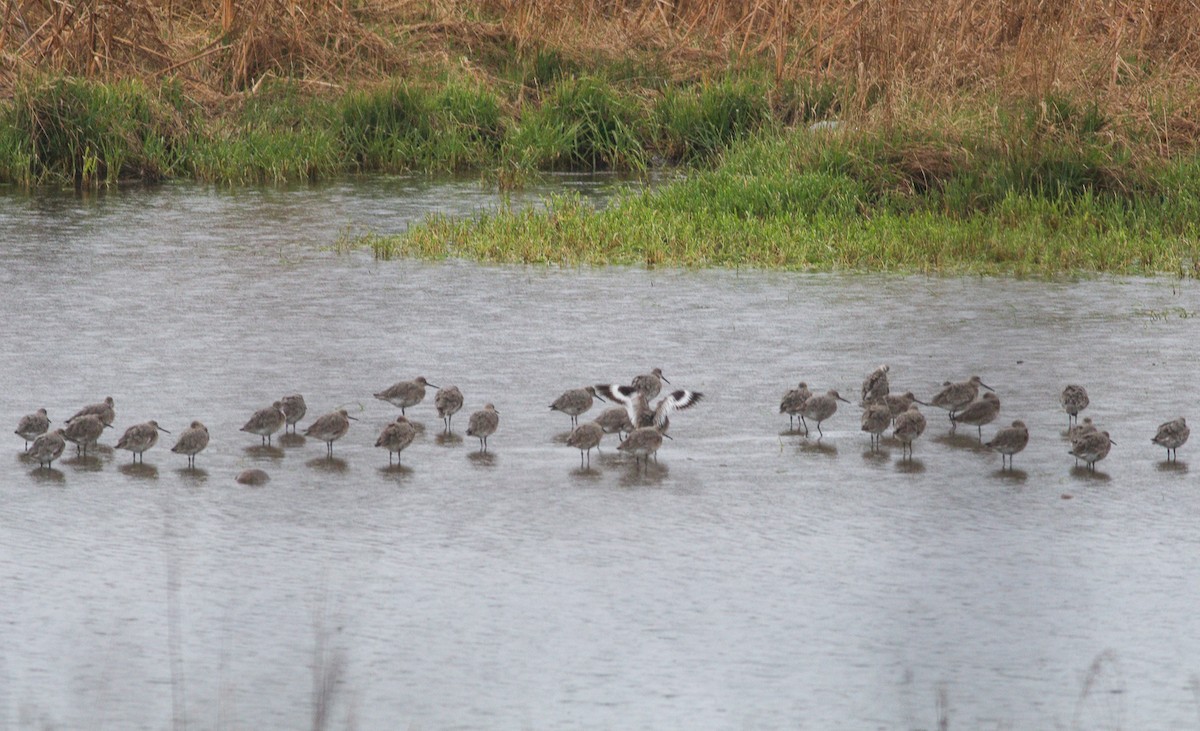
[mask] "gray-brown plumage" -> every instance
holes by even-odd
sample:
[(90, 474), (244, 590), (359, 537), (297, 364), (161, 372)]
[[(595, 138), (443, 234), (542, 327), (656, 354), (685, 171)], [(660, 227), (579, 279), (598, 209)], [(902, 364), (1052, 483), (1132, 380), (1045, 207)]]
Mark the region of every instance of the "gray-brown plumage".
[(997, 417), (1000, 409), (1000, 401), (994, 393), (989, 392), (984, 394), (980, 400), (973, 402), (951, 416), (952, 425), (956, 426), (960, 423), (977, 426), (979, 434), (979, 440), (982, 445), (982, 425), (990, 423)]
[(263, 443), (269, 445), (273, 434), (285, 426), (286, 420), (281, 401), (274, 401), (271, 406), (256, 411), (239, 431), (260, 435)]
[(556, 410), (569, 415), (573, 427), (578, 425), (578, 416), (587, 411), (594, 405), (594, 399), (604, 400), (597, 392), (596, 386), (587, 386), (582, 388), (568, 390), (562, 394), (548, 407), (552, 410)]
[(1079, 460), (1083, 460), (1093, 472), (1095, 463), (1103, 459), (1108, 455), (1112, 445), (1116, 443), (1111, 440), (1108, 432), (1093, 431), (1082, 435), (1072, 443), (1072, 448), (1069, 453)]
[(235, 481), (240, 484), (254, 486), (260, 486), (267, 483), (270, 479), (268, 473), (261, 469), (255, 468), (251, 468), (242, 471), (235, 477)]
[(789, 429), (794, 429), (794, 418), (800, 415), (806, 434), (808, 429), (803, 414), (804, 405), (812, 394), (805, 382), (801, 381), (796, 389), (791, 389), (785, 393), (781, 400), (779, 413), (787, 413), (789, 417)]
[(470, 417), (467, 431), (467, 435), (477, 437), (481, 443), (480, 451), (487, 452), (487, 438), (497, 430), (499, 421), (499, 413), (492, 404), (488, 402), (483, 409), (475, 412)]
[(297, 393), (288, 395), (280, 399), (281, 410), (284, 414), (285, 418), (285, 435), (287, 432), (287, 427), (291, 427), (292, 433), (295, 433), (297, 423), (306, 415), (307, 409), (306, 402), (301, 394)]
[(430, 383), (421, 375), (409, 381), (400, 381), (380, 392), (374, 394), (375, 398), (388, 402), (400, 408), (404, 416), (406, 408), (420, 403), (426, 395), (426, 387), (439, 388), (435, 385)]
[(802, 415), (817, 422), (818, 432), (822, 437), (821, 423), (831, 417), (837, 410), (837, 401), (849, 403), (846, 399), (842, 398), (836, 390), (830, 390), (823, 394), (814, 394), (807, 399), (802, 411)]
[(85, 457), (89, 446), (94, 446), (106, 426), (99, 415), (91, 414), (86, 414), (72, 418), (71, 422), (67, 424), (63, 435), (66, 440), (75, 444), (77, 448), (77, 453), (81, 452)]
[(1167, 449), (1168, 461), (1177, 457), (1176, 450), (1186, 442), (1190, 434), (1190, 428), (1186, 425), (1185, 418), (1181, 417), (1172, 421), (1167, 422), (1159, 426), (1156, 435), (1151, 442)]
[(1084, 417), (1082, 421), (1073, 426), (1068, 429), (1068, 440), (1073, 441), (1082, 436), (1088, 433), (1097, 431), (1097, 427), (1095, 426), (1091, 417)]
[(873, 450), (881, 440), (883, 432), (891, 425), (892, 420), (891, 413), (886, 404), (880, 403), (870, 403), (862, 413), (861, 422), (861, 430), (871, 435), (871, 445)]
[(27, 450), (30, 458), (36, 460), (40, 466), (49, 468), (54, 460), (61, 456), (65, 448), (66, 441), (64, 435), (64, 429), (60, 428), (52, 432), (39, 435), (34, 439), (31, 447)]
[(655, 368), (648, 374), (642, 374), (637, 376), (632, 380), (631, 385), (642, 393), (647, 400), (652, 399), (660, 393), (662, 382), (671, 383), (663, 376), (661, 368)]
[(339, 409), (324, 415), (315, 420), (305, 431), (305, 435), (324, 441), (327, 445), (327, 456), (332, 457), (333, 451), (333, 442), (342, 437), (348, 430), (351, 420), (356, 420), (355, 416), (351, 417), (345, 409)]
[(1086, 408), (1090, 402), (1088, 395), (1084, 387), (1079, 385), (1071, 384), (1065, 387), (1060, 396), (1060, 401), (1064, 409), (1068, 414), (1068, 420), (1069, 426), (1073, 422), (1078, 422), (1078, 413)]
[(580, 425), (572, 431), (567, 440), (567, 445), (579, 449), (581, 453), (581, 468), (584, 464), (585, 449), (587, 460), (587, 465), (590, 466), (590, 450), (598, 446), (605, 432), (602, 426), (593, 420)]
[(1007, 462), (1008, 469), (1012, 467), (1012, 456), (1021, 451), (1027, 446), (1029, 439), (1028, 429), (1023, 421), (1015, 419), (1010, 426), (999, 429), (993, 437), (985, 446), (1002, 454), (1002, 470)]
[(893, 430), (893, 437), (902, 443), (902, 455), (905, 451), (911, 459), (913, 442), (922, 435), (926, 427), (926, 419), (915, 403), (896, 418)]
[(886, 364), (881, 364), (864, 380), (861, 391), (861, 405), (865, 407), (871, 404), (883, 402), (889, 392), (888, 374), (890, 367)]
[(188, 467), (195, 467), (195, 456), (206, 448), (209, 442), (209, 431), (199, 420), (194, 420), (187, 429), (182, 432), (171, 450), (172, 452), (186, 455), (188, 459)]
[(963, 408), (975, 401), (981, 386), (990, 391), (994, 390), (982, 382), (979, 376), (972, 376), (969, 380), (955, 383), (946, 382), (941, 390), (931, 399), (930, 405), (948, 410), (952, 420), (958, 410)]
[(910, 391), (903, 394), (895, 394), (889, 393), (885, 398), (885, 402), (888, 407), (893, 423), (898, 416), (908, 410), (908, 407), (914, 403), (924, 404), (918, 401), (913, 393)]
[(452, 416), (462, 408), (464, 401), (463, 394), (458, 387), (452, 385), (440, 389), (435, 393), (434, 403), (439, 416), (444, 422), (446, 432), (450, 432)]
[(413, 443), (416, 435), (416, 429), (408, 419), (402, 415), (383, 428), (375, 444), (376, 447), (388, 449), (389, 466), (391, 466), (393, 453), (397, 454), (397, 461), (401, 462), (401, 452)]
[(626, 407), (615, 406), (604, 410), (595, 421), (602, 429), (605, 434), (617, 434), (621, 438), (627, 433), (633, 431), (634, 427), (630, 419)]
[(112, 426), (115, 421), (115, 407), (113, 398), (110, 396), (105, 398), (104, 402), (88, 405), (82, 408), (65, 422), (69, 424), (80, 417), (88, 415), (94, 415), (100, 418), (101, 422), (107, 426)]
[(618, 445), (617, 450), (626, 452), (635, 456), (635, 463), (639, 465), (642, 458), (648, 462), (652, 454), (657, 462), (657, 451), (661, 447), (664, 436), (663, 429), (656, 426), (638, 427), (623, 441)]
[(158, 432), (171, 433), (159, 426), (155, 419), (146, 422), (129, 426), (117, 443), (117, 448), (130, 451), (133, 456), (133, 462), (137, 463), (140, 457), (144, 463), (144, 452), (158, 443)]
[(37, 437), (47, 432), (51, 423), (48, 418), (46, 409), (40, 408), (35, 413), (26, 415), (21, 418), (15, 431), (17, 435), (22, 437), (25, 442), (25, 450), (28, 451), (30, 442), (36, 440)]

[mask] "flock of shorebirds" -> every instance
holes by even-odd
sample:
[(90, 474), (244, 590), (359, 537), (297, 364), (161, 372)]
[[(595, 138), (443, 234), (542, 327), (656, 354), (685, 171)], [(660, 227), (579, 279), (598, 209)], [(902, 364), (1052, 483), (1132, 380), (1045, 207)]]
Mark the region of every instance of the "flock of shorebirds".
[[(565, 444), (580, 450), (581, 465), (590, 465), (590, 453), (608, 433), (620, 436), (619, 451), (634, 456), (637, 465), (654, 457), (668, 435), (671, 413), (692, 407), (705, 397), (701, 392), (681, 388), (656, 399), (667, 381), (659, 367), (636, 377), (627, 385), (599, 384), (565, 391), (548, 408), (570, 415), (572, 428)], [(948, 382), (927, 402), (918, 400), (911, 391), (900, 394), (890, 392), (887, 365), (881, 365), (865, 378), (861, 392), (861, 430), (870, 435), (872, 449), (876, 449), (890, 427), (893, 438), (901, 443), (903, 456), (911, 460), (913, 444), (925, 431), (927, 422), (918, 405), (947, 409), (953, 432), (959, 424), (977, 427), (980, 443), (1002, 455), (1002, 467), (1012, 468), (1012, 458), (1029, 444), (1029, 433), (1024, 421), (1016, 420), (983, 443), (982, 427), (998, 419), (1001, 399), (978, 375), (962, 382)], [(110, 396), (102, 402), (83, 407), (53, 432), (45, 408), (21, 418), (15, 433), (24, 439), (28, 458), (47, 468), (73, 443), (78, 454), (86, 455), (115, 420), (114, 400)], [(400, 409), (402, 414), (384, 427), (374, 445), (388, 451), (389, 467), (413, 442), (421, 427), (408, 419), (405, 410), (424, 401), (427, 388), (437, 388), (433, 402), (447, 434), (452, 431), (452, 418), (464, 406), (464, 394), (455, 386), (440, 388), (419, 376), (412, 380), (400, 381), (373, 396)], [(1090, 403), (1084, 387), (1070, 384), (1061, 393), (1061, 405), (1068, 415), (1069, 454), (1093, 470), (1115, 442), (1087, 418), (1080, 422), (1078, 416)], [(783, 395), (778, 412), (787, 415), (793, 431), (797, 416), (807, 437), (811, 420), (821, 437), (821, 425), (838, 411), (838, 402), (851, 403), (835, 390), (815, 394), (803, 382)], [(291, 394), (253, 413), (240, 431), (259, 436), (265, 446), (279, 430), (294, 432), (308, 410), (302, 394)], [(345, 435), (355, 417), (342, 408), (316, 418), (303, 434), (326, 443), (328, 457), (333, 457), (333, 443)], [(170, 434), (153, 420), (127, 427), (115, 447), (130, 451), (136, 464), (158, 441), (160, 432)], [(197, 420), (180, 434), (171, 451), (186, 456), (190, 468), (209, 442), (208, 429)], [(499, 427), (499, 413), (491, 402), (470, 415), (466, 435), (480, 439), (480, 452), (487, 452), (487, 440)], [(1191, 433), (1182, 417), (1161, 425), (1151, 442), (1167, 449), (1169, 461)], [(579, 417), (591, 409), (597, 400), (615, 403), (590, 422), (579, 423)], [(254, 481), (265, 475), (251, 469), (245, 481)]]

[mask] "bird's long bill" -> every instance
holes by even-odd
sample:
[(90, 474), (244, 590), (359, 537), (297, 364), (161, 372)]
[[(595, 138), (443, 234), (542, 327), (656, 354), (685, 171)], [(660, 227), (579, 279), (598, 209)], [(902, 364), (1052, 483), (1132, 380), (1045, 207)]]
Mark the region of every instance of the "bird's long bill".
[(1114, 445), (1118, 444), (1115, 441), (1110, 438), (1110, 440), (1109, 438), (1110, 444)]
[(672, 437), (668, 434), (664, 433), (660, 433), (663, 438), (669, 439), (673, 441), (673, 437)]
[(112, 424), (108, 423), (104, 423), (103, 426), (105, 428), (114, 428)]
[(990, 391), (994, 392), (994, 389), (981, 381), (980, 380), (980, 385), (984, 388)]
[(661, 380), (669, 384), (672, 383), (664, 376), (662, 376), (660, 375)]
[(594, 394), (594, 398), (598, 399), (603, 402), (607, 403), (608, 401), (598, 392)]
[(160, 427), (156, 427), (159, 431), (170, 434), (171, 432), (159, 426)]
[(438, 385), (426, 382), (426, 386), (434, 389), (441, 388)]
[(347, 415), (347, 418), (351, 420), (358, 420), (357, 418), (349, 415)]
[(850, 403), (848, 400), (839, 396), (838, 395), (838, 400), (839, 400), (846, 403)]
[(929, 407), (931, 405), (928, 403), (914, 398), (913, 400), (915, 403)]

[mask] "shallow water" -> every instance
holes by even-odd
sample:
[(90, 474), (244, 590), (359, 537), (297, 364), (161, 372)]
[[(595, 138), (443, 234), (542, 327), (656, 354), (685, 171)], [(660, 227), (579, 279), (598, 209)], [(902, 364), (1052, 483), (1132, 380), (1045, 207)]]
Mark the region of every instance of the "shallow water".
[[(290, 190), (223, 191), (187, 185), (86, 197), (0, 196), (1, 425), (43, 405), (57, 423), (83, 404), (114, 396), (118, 429), (152, 417), (176, 434), (200, 418), (213, 436), (191, 472), (165, 436), (136, 470), (108, 432), (99, 459), (63, 459), (46, 472), (22, 459), (17, 436), (0, 462), (0, 727), (305, 728), (323, 708), (329, 728), (881, 728), (1193, 728), (1200, 724), (1200, 538), (1194, 518), (1200, 508), (1189, 443), (1174, 466), (1149, 441), (1158, 422), (1190, 413), (1200, 292), (1190, 281), (1129, 279), (1054, 282), (714, 271), (525, 268), (374, 260), (365, 251), (341, 256), (329, 248), (344, 230), (398, 231), (431, 209), (463, 213), (497, 204), (478, 184), (372, 180)], [(777, 401), (798, 379), (851, 396), (878, 363), (890, 363), (892, 386), (927, 398), (942, 381), (980, 374), (1002, 397), (1001, 422), (1024, 418), (1033, 437), (1008, 474), (966, 427), (950, 438), (944, 413), (934, 410), (910, 463), (891, 442), (872, 454), (854, 409), (843, 404), (819, 441), (790, 433)], [(570, 419), (545, 407), (567, 387), (628, 379), (653, 367), (708, 399), (675, 417), (658, 463), (641, 472), (607, 440), (587, 471), (563, 441)], [(396, 469), (372, 443), (395, 409), (370, 393), (414, 375), (461, 387), (468, 402), (445, 441), (429, 398), (408, 413), (427, 428)], [(305, 393), (310, 417), (343, 405), (359, 418), (328, 461), (313, 440), (268, 450), (238, 429), (252, 411), (293, 390)], [(1118, 444), (1093, 474), (1072, 468), (1056, 394), (1067, 381), (1088, 386), (1093, 416)], [(485, 458), (465, 432), (468, 411), (494, 401), (502, 419)], [(265, 487), (237, 486), (233, 475), (250, 466), (271, 474)]]

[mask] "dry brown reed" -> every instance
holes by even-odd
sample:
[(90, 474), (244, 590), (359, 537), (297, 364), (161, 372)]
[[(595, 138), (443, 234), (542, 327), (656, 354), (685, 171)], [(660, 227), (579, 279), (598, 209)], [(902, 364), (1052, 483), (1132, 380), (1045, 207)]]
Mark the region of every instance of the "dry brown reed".
[(48, 71), (95, 77), (172, 75), (226, 94), (248, 89), (274, 74), (329, 88), (446, 67), (478, 77), (496, 77), (500, 70), (488, 67), (499, 56), (549, 48), (584, 65), (599, 59), (638, 59), (681, 81), (715, 76), (740, 68), (764, 69), (778, 79), (829, 82), (851, 91), (842, 109), (884, 116), (965, 97), (1041, 99), (1059, 93), (1093, 100), (1112, 114), (1153, 131), (1154, 143), (1166, 151), (1200, 136), (1200, 0), (1013, 0), (995, 3), (972, 0), (482, 0), (17, 0), (5, 0), (0, 25), (0, 94), (9, 93), (22, 72)]

